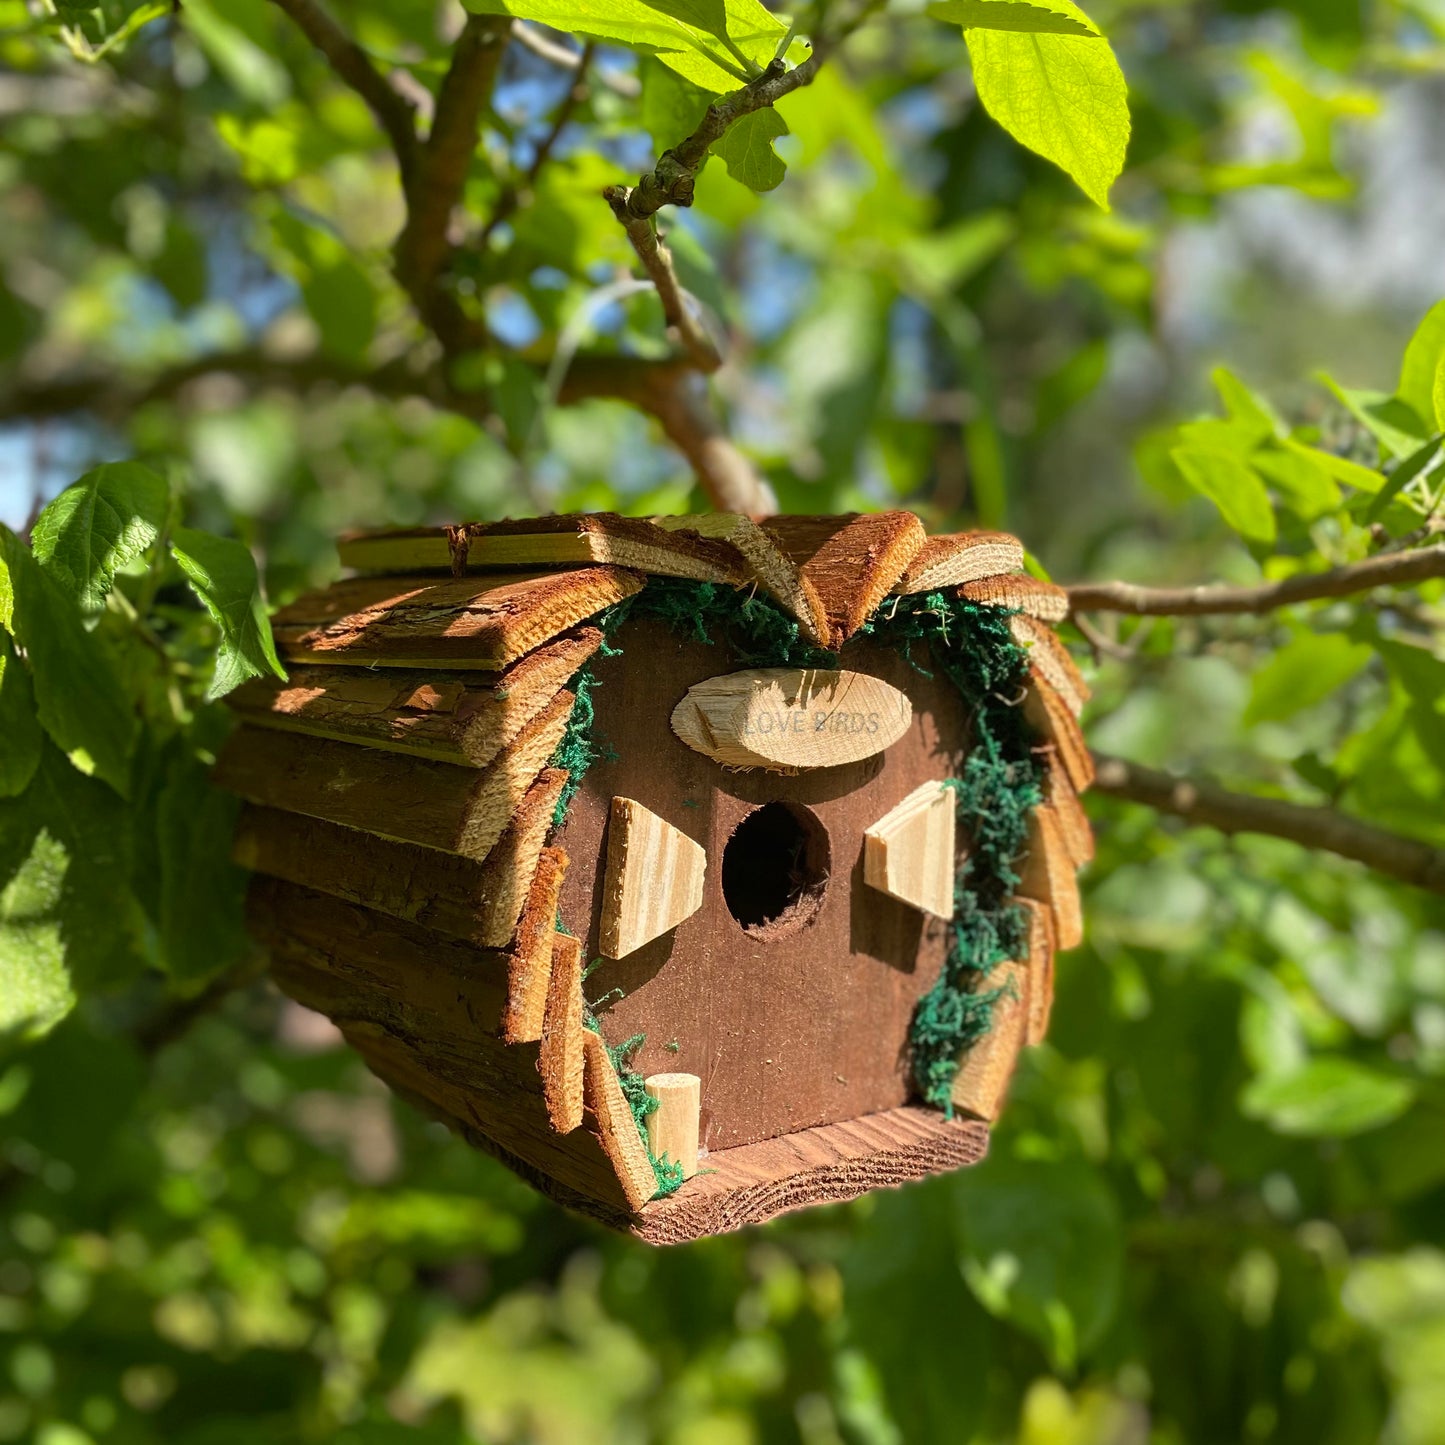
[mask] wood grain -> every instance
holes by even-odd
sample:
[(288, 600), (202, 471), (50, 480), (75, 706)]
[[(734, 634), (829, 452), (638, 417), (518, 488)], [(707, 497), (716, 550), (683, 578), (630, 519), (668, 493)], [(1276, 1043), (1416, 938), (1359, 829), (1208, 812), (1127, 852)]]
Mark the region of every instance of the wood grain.
[(611, 803), (606, 860), (606, 873), (598, 935), (600, 952), (609, 959), (621, 959), (679, 926), (701, 907), (707, 860), (704, 850), (680, 830), (634, 800), (615, 796)]
[(1091, 695), (1090, 689), (1067, 649), (1048, 625), (1025, 615), (1016, 615), (1010, 618), (1010, 629), (1015, 641), (1027, 652), (1030, 665), (1053, 687), (1075, 718), (1080, 716)]
[(696, 1075), (684, 1073), (664, 1073), (648, 1076), (644, 1082), (645, 1092), (659, 1105), (646, 1119), (649, 1152), (660, 1161), (680, 1166), (684, 1180), (692, 1178), (698, 1170), (701, 1081)]
[(1028, 1030), (1030, 1011), (1028, 964), (1008, 961), (997, 966), (987, 978), (986, 988), (1000, 991), (993, 1005), (990, 1031), (972, 1045), (962, 1058), (952, 1089), (954, 1107), (991, 1123), (999, 1116)]
[(1061, 951), (1076, 947), (1083, 941), (1083, 919), (1075, 867), (1067, 848), (1057, 815), (1047, 803), (1035, 808), (1031, 818), (1028, 851), (1019, 869), (1021, 875), (1017, 895), (1046, 904), (1051, 910), (1056, 945)]
[(509, 1044), (539, 1041), (542, 1035), (549, 984), (558, 901), (569, 860), (562, 848), (543, 848), (517, 929), (508, 971), (507, 998), (502, 1019), (502, 1037)]
[(549, 768), (524, 797), (501, 840), (482, 862), (390, 840), (336, 824), (248, 804), (240, 817), (232, 856), (241, 866), (389, 914), (487, 948), (505, 948), (513, 937), (566, 773)]
[(564, 690), (484, 770), (414, 759), (370, 748), (274, 730), (242, 727), (224, 744), (214, 775), (217, 784), (253, 803), (480, 860), (498, 843), (518, 808), (559, 743), (574, 701)]
[(1025, 717), (1044, 742), (1052, 746), (1076, 793), (1085, 792), (1094, 783), (1095, 773), (1094, 762), (1074, 712), (1055, 688), (1037, 668), (1030, 667), (1029, 684), (1024, 701)]
[(928, 537), (893, 589), (899, 595), (943, 590), (989, 577), (1015, 572), (1023, 566), (1024, 556), (1021, 542), (1007, 534), (987, 530)]
[(291, 997), (331, 1017), (371, 1068), (391, 1086), (420, 1099), (455, 1126), (485, 1137), (498, 1152), (548, 1176), (606, 1217), (624, 1217), (634, 1209), (597, 1137), (587, 1128), (560, 1136), (550, 1124), (543, 1097), (536, 1044), (505, 1045), (500, 1037), (507, 957), (437, 937), (423, 929), (269, 878), (254, 882), (247, 914), (253, 929), (271, 951), (273, 977)]
[(671, 728), (686, 745), (728, 767), (794, 772), (858, 762), (880, 752), (904, 735), (912, 722), (912, 708), (905, 693), (878, 678), (845, 670), (775, 668), (742, 670), (713, 677), (692, 686), (670, 716)]
[(565, 1134), (581, 1127), (584, 1116), (584, 1035), (581, 943), (576, 938), (559, 933), (554, 936), (549, 981), (538, 1062), (548, 1118), (554, 1130)]
[(539, 647), (492, 679), (479, 679), (478, 674), (398, 669), (361, 670), (311, 666), (293, 668), (287, 681), (271, 678), (250, 680), (226, 700), (246, 722), (473, 767), (485, 767), (562, 689), (602, 642), (600, 630), (587, 628)]
[(800, 1131), (783, 1137), (711, 1153), (702, 1160), (702, 1170), (676, 1193), (648, 1204), (631, 1224), (632, 1231), (651, 1244), (677, 1244), (762, 1223), (783, 1214), (816, 1205), (848, 1200), (875, 1189), (896, 1186), (977, 1162), (987, 1152), (988, 1126), (975, 1120), (947, 1119), (936, 1110), (906, 1106)]
[(1054, 994), (1054, 962), (1055, 944), (1051, 912), (1046, 906), (1033, 900), (1022, 899), (1018, 902), (1027, 912), (1028, 981), (1027, 990), (1027, 1020), (1024, 1043), (1031, 1046), (1041, 1043), (1047, 1035)]
[(1077, 870), (1095, 858), (1095, 844), (1093, 831), (1080, 799), (1069, 780), (1066, 770), (1055, 761), (1046, 770), (1043, 787), (1044, 801), (1054, 812), (1068, 857)]
[(590, 567), (559, 572), (483, 575), (461, 579), (409, 578), (364, 578), (341, 582), (326, 591), (306, 595), (278, 611), (272, 625), (279, 650), (290, 660), (338, 665), (498, 670), (641, 588), (643, 575), (614, 567)]
[[(863, 881), (864, 830), (921, 783), (959, 774), (969, 741), (967, 712), (956, 691), (920, 651), (916, 669), (891, 649), (861, 637), (847, 644), (840, 660), (847, 669), (878, 677), (910, 696), (914, 719), (906, 736), (874, 759), (790, 777), (760, 771), (730, 772), (678, 741), (667, 721), (676, 699), (728, 661), (718, 647), (681, 639), (658, 621), (636, 617), (618, 630), (619, 655), (596, 659), (596, 731), (605, 753), (591, 768), (556, 839), (575, 860), (563, 889), (562, 917), (591, 959), (599, 956), (598, 923), (606, 875), (607, 829), (613, 795), (631, 798), (686, 831), (708, 854), (702, 907), (685, 925), (597, 971), (590, 985), (601, 995), (621, 990), (600, 1015), (604, 1034), (613, 1043), (645, 1033), (635, 1064), (641, 1073), (688, 1071), (704, 1079), (703, 1140), (712, 1151), (902, 1105), (911, 1095), (906, 1039), (914, 1007), (941, 971), (947, 942), (944, 923), (871, 889)], [(829, 839), (817, 913), (797, 931), (748, 931), (732, 915), (722, 888), (722, 860), (734, 831), (756, 809), (781, 798), (806, 811)]]
[(865, 831), (864, 878), (871, 887), (944, 920), (953, 917), (956, 871), (956, 805), (954, 792), (940, 782), (927, 782), (918, 787)]
[(633, 1115), (622, 1090), (621, 1085), (601, 1037), (590, 1030), (584, 1030), (584, 1094), (587, 1110), (592, 1116), (594, 1131), (613, 1168), (631, 1210), (638, 1211), (656, 1192), (656, 1177)]
[(1048, 623), (1062, 622), (1068, 615), (1070, 608), (1069, 595), (1065, 589), (1021, 573), (1012, 575), (994, 576), (965, 583), (958, 588), (958, 596), (973, 602), (1014, 610)]
[(648, 520), (597, 512), (450, 527), (413, 528), (343, 537), (338, 547), (343, 566), (371, 572), (405, 572), (415, 570), (448, 570), (459, 574), (467, 568), (538, 567), (586, 563), (623, 566), (647, 573), (740, 585), (750, 580), (736, 550), (723, 542), (673, 535)]

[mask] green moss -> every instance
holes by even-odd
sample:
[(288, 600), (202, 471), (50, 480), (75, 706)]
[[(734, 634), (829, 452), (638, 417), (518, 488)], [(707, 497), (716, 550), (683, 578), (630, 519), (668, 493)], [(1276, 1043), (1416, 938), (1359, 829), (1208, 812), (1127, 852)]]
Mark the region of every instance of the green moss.
[[(948, 780), (957, 797), (958, 819), (971, 846), (955, 883), (955, 909), (944, 967), (936, 984), (919, 1002), (910, 1026), (911, 1069), (921, 1098), (951, 1114), (951, 1090), (961, 1054), (988, 1031), (999, 990), (986, 985), (999, 963), (1024, 957), (1027, 933), (1021, 909), (1009, 900), (1019, 880), (1012, 864), (1025, 848), (1031, 812), (1041, 802), (1041, 768), (1031, 751), (1035, 741), (1018, 704), (1026, 681), (1027, 656), (1012, 638), (1008, 611), (932, 593), (886, 601), (858, 633), (897, 650), (921, 675), (941, 674), (963, 697), (974, 743), (959, 778)], [(639, 593), (610, 609), (600, 620), (605, 640), (598, 656), (616, 655), (615, 633), (625, 620), (656, 617), (682, 638), (727, 649), (729, 667), (833, 667), (839, 658), (806, 640), (795, 621), (769, 599), (717, 584), (653, 577)], [(590, 663), (571, 683), (578, 701), (553, 763), (571, 774), (556, 811), (559, 824), (589, 768), (606, 753), (594, 736), (593, 674)], [(642, 1041), (640, 1037), (608, 1050), (645, 1141), (645, 1118), (656, 1106), (627, 1062)], [(682, 1183), (678, 1167), (653, 1159), (661, 1197)]]

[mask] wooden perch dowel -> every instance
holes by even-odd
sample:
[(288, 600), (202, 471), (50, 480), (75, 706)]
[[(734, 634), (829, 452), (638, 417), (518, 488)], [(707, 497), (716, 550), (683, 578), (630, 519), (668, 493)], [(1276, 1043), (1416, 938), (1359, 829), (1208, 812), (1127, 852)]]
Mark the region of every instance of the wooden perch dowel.
[(307, 666), (292, 668), (288, 680), (256, 679), (240, 687), (227, 702), (246, 722), (473, 767), (485, 767), (562, 689), (599, 646), (603, 637), (597, 628), (587, 628), (537, 648), (491, 680), (474, 673), (418, 672), (407, 669), (362, 670)]
[(570, 571), (533, 574), (496, 574), (459, 579), (413, 578), (365, 578), (339, 583), (324, 592), (305, 596), (277, 612), (273, 628), (279, 650), (290, 660), (338, 665), (498, 670), (641, 588), (642, 575), (612, 567), (589, 567)]
[(599, 928), (599, 951), (608, 958), (620, 959), (676, 927), (702, 906), (706, 855), (702, 847), (666, 821), (633, 800), (616, 796), (612, 801), (608, 831), (606, 872)]
[(659, 1105), (646, 1119), (649, 1149), (654, 1158), (681, 1166), (684, 1180), (694, 1177), (698, 1169), (701, 1081), (699, 1076), (687, 1073), (664, 1073), (648, 1076), (644, 1082), (645, 1092)]
[(214, 774), (217, 784), (256, 804), (318, 818), (360, 830), (480, 860), (495, 846), (560, 740), (573, 704), (572, 694), (563, 691), (483, 770), (464, 768), (276, 730), (242, 727), (224, 745)]
[(921, 785), (864, 832), (864, 878), (868, 885), (939, 918), (951, 918), (954, 911), (956, 809), (954, 792), (939, 781)]

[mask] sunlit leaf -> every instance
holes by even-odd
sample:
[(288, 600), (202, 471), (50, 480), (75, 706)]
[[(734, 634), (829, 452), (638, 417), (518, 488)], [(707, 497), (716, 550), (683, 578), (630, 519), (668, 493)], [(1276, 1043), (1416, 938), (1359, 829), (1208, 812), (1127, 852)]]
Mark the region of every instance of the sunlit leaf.
[(1419, 417), (1445, 431), (1445, 418), (1437, 408), (1437, 389), (1441, 366), (1445, 361), (1445, 300), (1436, 303), (1424, 316), (1407, 346), (1403, 358), (1395, 395)]
[(1070, 0), (937, 0), (926, 9), (933, 19), (960, 25), (965, 29), (978, 28), (1000, 31), (1097, 37), (1102, 33), (1091, 19)]
[(1235, 454), (1195, 446), (1176, 447), (1171, 454), (1180, 471), (1194, 488), (1215, 503), (1224, 519), (1234, 530), (1249, 541), (1268, 544), (1276, 539), (1276, 522), (1266, 489), (1258, 474)]
[(100, 465), (61, 492), (41, 513), (32, 532), (33, 555), (49, 574), (76, 596), (84, 610), (94, 611), (102, 605), (117, 571), (142, 557), (164, 528), (169, 504), (169, 490), (163, 478), (134, 461)]
[(1259, 1076), (1248, 1084), (1241, 1094), (1240, 1105), (1246, 1114), (1267, 1124), (1281, 1134), (1311, 1137), (1346, 1137), (1379, 1127), (1402, 1114), (1415, 1098), (1415, 1086), (1405, 1077), (1388, 1074), (1340, 1056), (1319, 1056), (1292, 1072)]
[(754, 191), (765, 192), (776, 188), (785, 178), (786, 165), (773, 148), (773, 142), (788, 133), (787, 124), (773, 108), (764, 108), (746, 115), (732, 125), (711, 150), (723, 160), (731, 176)]
[(186, 528), (177, 528), (171, 542), (172, 552), (194, 591), (220, 630), (220, 643), (215, 672), (208, 694), (212, 698), (224, 696), (246, 679), (271, 673), (284, 678), (286, 674), (277, 656), (253, 558), (241, 542)]
[(979, 99), (991, 116), (1021, 143), (1059, 166), (1099, 205), (1108, 210), (1110, 188), (1123, 168), (1130, 132), (1126, 81), (1107, 40), (1073, 35), (1010, 33), (976, 29), (965, 32)]
[(1356, 676), (1368, 665), (1374, 655), (1374, 648), (1337, 633), (1300, 633), (1269, 656), (1253, 675), (1250, 699), (1244, 718), (1246, 724), (1285, 719), (1329, 697)]
[(0, 630), (0, 741), (0, 797), (11, 797), (23, 792), (30, 782), (40, 758), (43, 734), (37, 714), (28, 669), (16, 653), (7, 632)]

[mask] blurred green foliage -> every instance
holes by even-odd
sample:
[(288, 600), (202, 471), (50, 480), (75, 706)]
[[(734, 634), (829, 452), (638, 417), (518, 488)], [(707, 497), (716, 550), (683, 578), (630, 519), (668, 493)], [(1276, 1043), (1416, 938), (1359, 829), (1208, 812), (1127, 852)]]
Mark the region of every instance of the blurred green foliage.
[[(670, 348), (654, 294), (623, 279), (635, 259), (599, 190), (634, 175), (694, 126), (710, 94), (774, 54), (787, 28), (750, 4), (670, 6), (666, 42), (596, 48), (587, 95), (567, 100), (575, 75), (519, 43), (506, 48), (463, 194), (446, 288), (483, 341), (444, 357), (390, 270), (403, 204), (396, 161), (366, 106), (266, 0), (0, 4), (0, 505), (0, 867), (0, 1439), (59, 1445), (265, 1441), (774, 1442), (1016, 1441), (1028, 1445), (1236, 1442), (1426, 1445), (1445, 1440), (1445, 936), (1438, 901), (1289, 843), (1168, 826), (1143, 809), (1091, 801), (1101, 846), (1087, 877), (1088, 944), (1062, 961), (1050, 1042), (1026, 1055), (988, 1162), (961, 1174), (665, 1253), (609, 1236), (559, 1211), (389, 1098), (325, 1027), (263, 986), (238, 924), (243, 877), (226, 861), (231, 806), (205, 779), (225, 722), (214, 695), (272, 663), (262, 604), (334, 577), (337, 530), (587, 507), (643, 513), (700, 506), (692, 475), (641, 410), (607, 397), (554, 406), (571, 364), (657, 361)], [(1445, 317), (1353, 310), (1252, 259), (1228, 346), (1258, 365), (1214, 372), (1217, 402), (1191, 421), (1208, 370), (1176, 332), (1192, 233), (1221, 244), (1242, 199), (1307, 197), (1313, 242), (1333, 215), (1359, 217), (1360, 134), (1405, 103), (1427, 105), (1445, 56), (1445, 14), (1430, 0), (1112, 0), (1090, 12), (1053, 0), (1011, 33), (960, 29), (995, 0), (890, 6), (701, 173), (693, 211), (662, 215), (680, 274), (734, 363), (713, 379), (713, 399), (788, 511), (910, 505), (936, 527), (1011, 525), (1041, 569), (1159, 583), (1282, 578), (1429, 540), (1440, 509)], [(1089, 732), (1099, 748), (1278, 798), (1329, 804), (1410, 836), (1445, 845), (1441, 583), (1254, 616), (1098, 621)], [(1009, 58), (1038, 45), (1113, 47), (1128, 79), (1133, 138), (1107, 214), (982, 113)], [(458, 9), (390, 0), (336, 0), (330, 10), (425, 116), (462, 20)], [(1107, 143), (1069, 164), (1093, 195), (1113, 178)], [(1421, 199), (1395, 192), (1392, 225)]]

